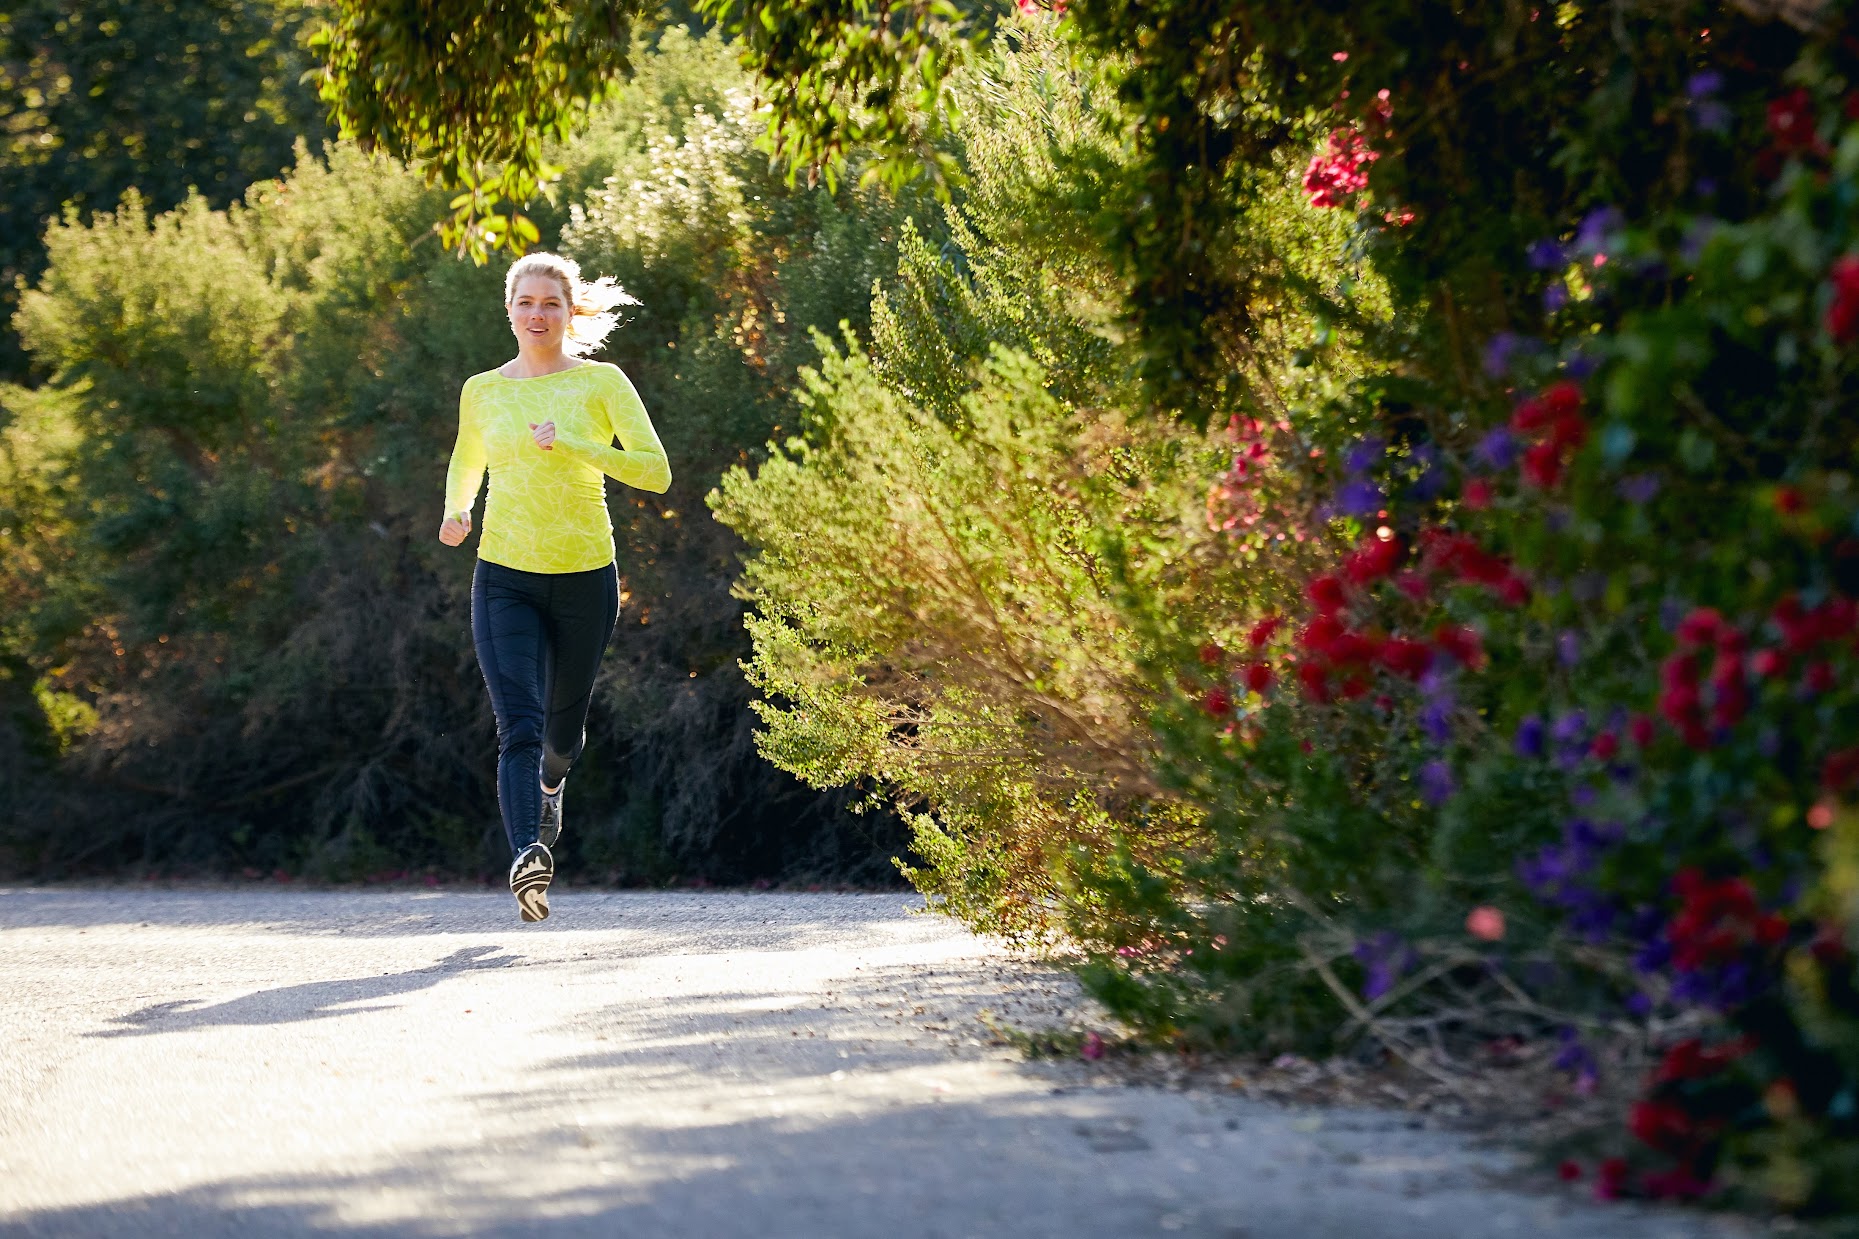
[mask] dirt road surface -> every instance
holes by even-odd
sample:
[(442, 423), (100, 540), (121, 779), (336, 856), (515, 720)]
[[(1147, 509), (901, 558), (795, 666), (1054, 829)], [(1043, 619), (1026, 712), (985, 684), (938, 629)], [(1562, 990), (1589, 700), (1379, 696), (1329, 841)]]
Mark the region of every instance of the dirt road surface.
[(1388, 1111), (1280, 1108), (1223, 1092), (1132, 1087), (1089, 1063), (1025, 1063), (975, 1019), (983, 1008), (1022, 1025), (1064, 1024), (1077, 1000), (1066, 979), (917, 909), (907, 895), (555, 892), (555, 915), (541, 926), (519, 926), (509, 895), (445, 890), (311, 891), (256, 886), (190, 890), (36, 888), (0, 890), (0, 1236), (518, 1236), (1013, 1239), (1184, 1236), (1212, 1239), (1492, 1239), (1503, 1236), (1685, 1239), (1762, 1234), (1754, 1223), (1598, 1204), (1534, 1181), (1504, 1149)]

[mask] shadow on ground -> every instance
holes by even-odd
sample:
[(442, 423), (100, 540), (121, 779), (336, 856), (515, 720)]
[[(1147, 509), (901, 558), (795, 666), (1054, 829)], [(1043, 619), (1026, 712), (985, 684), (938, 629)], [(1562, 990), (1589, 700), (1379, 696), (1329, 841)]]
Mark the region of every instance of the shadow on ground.
[(1388, 1132), (1357, 1129), (1343, 1154), (1296, 1129), (1291, 1116), (1256, 1110), (1240, 1121), (1199, 1114), (1177, 1097), (1137, 1089), (1046, 1101), (947, 1102), (903, 1105), (824, 1122), (770, 1115), (712, 1125), (571, 1125), (540, 1128), (521, 1140), (436, 1146), (376, 1170), (344, 1176), (281, 1176), (228, 1180), (165, 1194), (24, 1214), (0, 1223), (0, 1235), (57, 1237), (128, 1235), (206, 1239), (309, 1235), (477, 1236), (828, 1239), (993, 1239), (1122, 1239), (1169, 1235), (1224, 1239), (1489, 1239), (1496, 1237), (1662, 1239), (1727, 1234), (1707, 1219), (1496, 1192), (1443, 1136), (1377, 1159)]
[(428, 967), (397, 973), (305, 983), (257, 991), (225, 1002), (200, 1005), (194, 1000), (179, 1000), (155, 1004), (111, 1020), (112, 1027), (86, 1034), (91, 1037), (119, 1037), (232, 1025), (271, 1025), (355, 1014), (383, 1009), (380, 1000), (423, 990), (468, 970), (506, 967), (520, 961), (520, 957), (498, 955), (495, 945), (464, 948)]

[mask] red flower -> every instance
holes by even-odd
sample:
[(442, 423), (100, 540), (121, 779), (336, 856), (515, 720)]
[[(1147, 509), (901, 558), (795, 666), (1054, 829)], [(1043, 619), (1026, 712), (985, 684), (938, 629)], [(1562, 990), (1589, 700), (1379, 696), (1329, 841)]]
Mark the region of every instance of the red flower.
[(1565, 380), (1554, 384), (1544, 392), (1541, 399), (1553, 416), (1558, 419), (1565, 418), (1579, 412), (1582, 400), (1580, 388), (1573, 382)]
[(1513, 575), (1508, 577), (1498, 586), (1497, 593), (1499, 600), (1510, 607), (1522, 606), (1529, 600), (1530, 592), (1527, 583), (1521, 578)]
[(1644, 1100), (1634, 1103), (1630, 1111), (1628, 1126), (1635, 1137), (1654, 1149), (1675, 1154), (1689, 1150), (1697, 1142), (1698, 1132), (1692, 1118), (1681, 1106), (1669, 1101)]
[(1476, 630), (1466, 626), (1443, 624), (1434, 630), (1433, 641), (1436, 646), (1466, 668), (1476, 670), (1484, 665), (1485, 658), (1480, 635)]
[(1859, 256), (1847, 255), (1834, 262), (1829, 274), (1833, 291), (1825, 319), (1827, 330), (1837, 344), (1849, 344), (1859, 333)]
[(1540, 437), (1540, 441), (1525, 452), (1521, 471), (1526, 481), (1542, 489), (1552, 489), (1561, 482), (1567, 456), (1586, 442), (1589, 427), (1581, 414), (1581, 393), (1578, 385), (1565, 381), (1553, 385), (1539, 396), (1523, 403), (1513, 413), (1510, 426), (1520, 434)]
[(1198, 652), (1200, 660), (1205, 666), (1216, 666), (1224, 662), (1225, 652), (1217, 643), (1207, 643), (1202, 646)]
[(1792, 92), (1770, 103), (1767, 110), (1767, 126), (1777, 150), (1784, 154), (1824, 150), (1816, 131), (1813, 101), (1807, 90), (1798, 88)]
[(1382, 645), (1379, 652), (1382, 664), (1391, 672), (1416, 680), (1427, 671), (1433, 660), (1433, 650), (1425, 643), (1407, 639), (1398, 638), (1389, 640)]
[(1821, 769), (1821, 785), (1828, 790), (1837, 792), (1847, 790), (1859, 781), (1859, 747), (1837, 750), (1826, 758)]
[(1593, 756), (1603, 762), (1612, 760), (1619, 752), (1619, 739), (1613, 732), (1601, 732), (1593, 741), (1590, 750)]
[(1603, 1200), (1618, 1200), (1625, 1195), (1630, 1185), (1630, 1173), (1627, 1161), (1623, 1158), (1607, 1158), (1599, 1164), (1595, 1192), (1596, 1197)]
[(1713, 643), (1727, 626), (1720, 613), (1713, 608), (1699, 607), (1690, 612), (1680, 623), (1675, 634), (1681, 645), (1701, 646)]
[(1361, 134), (1353, 129), (1344, 128), (1333, 131), (1324, 149), (1311, 160), (1303, 179), (1303, 187), (1313, 207), (1328, 208), (1341, 206), (1368, 186), (1368, 166), (1380, 156), (1368, 147)]
[(1310, 621), (1299, 635), (1298, 640), (1301, 647), (1319, 656), (1327, 658), (1332, 645), (1345, 631), (1341, 622), (1332, 615), (1320, 614)]
[(1493, 490), (1489, 482), (1482, 478), (1476, 478), (1467, 483), (1463, 491), (1462, 500), (1467, 508), (1474, 511), (1482, 511), (1488, 509), (1493, 501)]
[(1426, 577), (1419, 572), (1400, 572), (1395, 578), (1394, 584), (1404, 595), (1417, 602), (1425, 601), (1430, 592), (1430, 585)]
[(1763, 678), (1771, 678), (1783, 672), (1786, 668), (1786, 660), (1782, 654), (1774, 650), (1762, 650), (1753, 655), (1750, 660), (1750, 669), (1757, 676)]
[(1710, 1193), (1714, 1186), (1710, 1181), (1700, 1178), (1687, 1166), (1680, 1166), (1661, 1172), (1649, 1173), (1642, 1178), (1642, 1185), (1648, 1197), (1655, 1199), (1697, 1200)]
[(1752, 1046), (1745, 1040), (1732, 1041), (1721, 1046), (1707, 1049), (1698, 1038), (1690, 1038), (1668, 1049), (1653, 1076), (1654, 1085), (1705, 1079), (1720, 1073), (1731, 1063), (1747, 1054)]
[(1563, 1160), (1557, 1167), (1558, 1178), (1564, 1182), (1573, 1182), (1579, 1180), (1583, 1174), (1581, 1165), (1573, 1160)]
[(1548, 490), (1557, 487), (1562, 479), (1564, 466), (1561, 449), (1553, 442), (1543, 442), (1533, 446), (1524, 453), (1522, 464), (1522, 474), (1526, 482), (1540, 489)]
[(1330, 694), (1327, 668), (1315, 662), (1301, 664), (1296, 673), (1307, 695), (1313, 700), (1319, 703), (1327, 703), (1330, 699)]
[(1244, 678), (1247, 688), (1252, 692), (1262, 695), (1269, 691), (1275, 682), (1276, 676), (1272, 666), (1262, 662), (1255, 662), (1247, 666), (1244, 673)]
[(1803, 679), (1803, 685), (1809, 692), (1820, 694), (1832, 691), (1837, 683), (1832, 665), (1825, 661), (1818, 661), (1809, 666)]
[(1248, 637), (1249, 645), (1254, 649), (1259, 649), (1266, 645), (1284, 621), (1276, 615), (1269, 615), (1258, 622), (1251, 630)]
[(1399, 540), (1391, 537), (1385, 540), (1372, 534), (1364, 539), (1361, 545), (1344, 563), (1344, 573), (1356, 585), (1366, 585), (1390, 574), (1400, 559), (1404, 549)]
[(1232, 704), (1230, 693), (1224, 687), (1216, 686), (1207, 691), (1202, 700), (1202, 707), (1210, 716), (1221, 717), (1231, 712)]
[(1335, 576), (1325, 575), (1313, 579), (1307, 587), (1307, 596), (1322, 615), (1330, 615), (1344, 608), (1347, 603), (1347, 598), (1341, 582)]
[[(1806, 508), (1805, 499), (1797, 488), (1790, 486), (1781, 486), (1774, 492), (1773, 500), (1776, 510), (1785, 515), (1798, 514)], [(1836, 339), (1844, 344), (1855, 328), (1859, 328), (1859, 302), (1855, 302), (1848, 315), (1851, 321), (1847, 322), (1844, 331), (1833, 328), (1834, 317), (1833, 310), (1829, 311), (1828, 324)], [(1859, 275), (1859, 259), (1842, 259), (1841, 263), (1852, 263), (1855, 275)]]

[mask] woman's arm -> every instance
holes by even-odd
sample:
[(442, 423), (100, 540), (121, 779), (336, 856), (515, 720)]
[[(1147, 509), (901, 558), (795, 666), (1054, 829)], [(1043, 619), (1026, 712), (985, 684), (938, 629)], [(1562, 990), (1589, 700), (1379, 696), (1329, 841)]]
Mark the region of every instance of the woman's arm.
[[(628, 378), (615, 366), (611, 387), (603, 392), (598, 411), (609, 433), (605, 443), (595, 443), (557, 429), (553, 444), (576, 459), (600, 470), (603, 474), (631, 487), (662, 494), (668, 490), (671, 478), (667, 455), (636, 391)], [(610, 446), (616, 436), (623, 448), (619, 449)]]
[(445, 515), (447, 519), (463, 514), (468, 519), (481, 487), (488, 460), (488, 455), (478, 428), (472, 405), (472, 387), (468, 381), (460, 397), (459, 429), (448, 468), (445, 492)]

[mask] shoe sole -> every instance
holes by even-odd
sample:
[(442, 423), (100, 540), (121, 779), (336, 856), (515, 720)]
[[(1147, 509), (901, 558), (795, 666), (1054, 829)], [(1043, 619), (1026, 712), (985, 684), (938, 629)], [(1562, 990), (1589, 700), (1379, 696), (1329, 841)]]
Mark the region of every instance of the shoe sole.
[(554, 867), (552, 855), (546, 846), (539, 843), (525, 848), (514, 861), (511, 870), (509, 884), (518, 904), (521, 920), (527, 923), (539, 922), (549, 917), (548, 889), (553, 877)]

